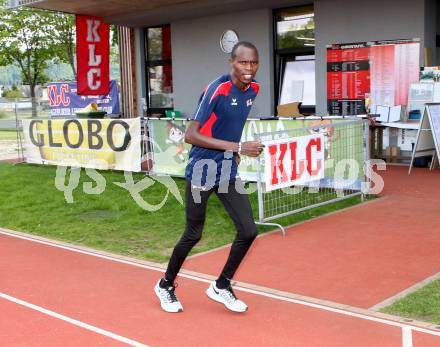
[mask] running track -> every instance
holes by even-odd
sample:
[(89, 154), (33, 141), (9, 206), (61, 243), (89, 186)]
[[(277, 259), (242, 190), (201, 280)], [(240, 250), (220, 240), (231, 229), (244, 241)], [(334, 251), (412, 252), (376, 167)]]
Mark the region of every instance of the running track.
[(121, 345), (178, 346), (241, 346), (245, 344), (260, 346), (440, 346), (440, 331), (416, 322), (407, 323), (394, 317), (378, 315), (368, 308), (438, 272), (440, 236), (435, 228), (440, 222), (438, 213), (434, 214), (433, 203), (437, 203), (439, 171), (416, 170), (408, 179), (404, 168), (393, 168), (385, 174), (386, 188), (383, 199), (292, 227), (285, 238), (276, 233), (260, 237), (237, 276), (239, 283), (237, 292), (251, 307), (246, 314), (232, 314), (205, 296), (209, 275), (214, 275), (221, 265), (228, 249), (222, 249), (190, 259), (185, 265), (186, 269), (196, 271), (191, 275), (183, 275), (179, 280), (178, 292), (186, 311), (182, 314), (166, 314), (160, 310), (152, 289), (162, 270), (162, 266), (112, 257), (12, 234), (7, 231), (0, 231), (0, 310), (0, 346), (117, 346)]

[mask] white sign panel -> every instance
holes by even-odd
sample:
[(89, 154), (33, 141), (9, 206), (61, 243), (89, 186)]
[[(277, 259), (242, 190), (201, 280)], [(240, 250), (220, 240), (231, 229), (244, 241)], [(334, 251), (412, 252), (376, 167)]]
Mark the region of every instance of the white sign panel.
[(440, 103), (428, 103), (425, 107), (420, 124), (420, 127), (418, 131), (410, 165), (408, 173), (410, 175), (415, 158), (432, 154), (433, 158), (430, 169), (434, 167), (435, 160), (434, 159), (436, 154), (438, 159), (440, 156)]
[(431, 129), (436, 147), (437, 151), (437, 154), (440, 154), (440, 104), (436, 104), (438, 105), (429, 105), (429, 116), (431, 125)]
[(308, 135), (299, 137), (275, 140), (265, 142), (264, 157), (265, 161), (264, 174), (266, 187), (266, 191), (287, 187), (294, 185), (304, 185), (310, 182), (324, 178), (324, 165), (325, 141), (324, 137), (321, 133), (320, 135)]

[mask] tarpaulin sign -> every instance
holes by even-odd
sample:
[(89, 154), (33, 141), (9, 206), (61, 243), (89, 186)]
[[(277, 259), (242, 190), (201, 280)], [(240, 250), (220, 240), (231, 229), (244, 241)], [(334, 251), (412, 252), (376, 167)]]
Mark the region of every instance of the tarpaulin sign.
[(322, 135), (309, 135), (285, 139), (281, 139), (262, 142), (265, 144), (264, 153), (265, 164), (264, 169), (264, 174), (266, 186), (266, 191), (270, 191), (277, 189), (294, 185), (304, 185), (310, 182), (324, 178), (324, 136)]
[(128, 119), (22, 119), (26, 162), (30, 163), (93, 168), (104, 170), (119, 170), (139, 172), (141, 168), (141, 125), (140, 118), (132, 118)]
[(78, 89), (77, 93), (80, 95), (105, 95), (109, 93), (109, 25), (104, 23), (100, 17), (96, 17), (77, 15), (76, 18), (77, 42), (77, 75)]
[(52, 118), (61, 117), (59, 118), (76, 117), (76, 112), (80, 111), (91, 103), (95, 103), (98, 105), (99, 109), (107, 112), (107, 114), (120, 114), (120, 109), (117, 82), (115, 80), (110, 80), (110, 90), (109, 94), (105, 95), (82, 96), (77, 94), (77, 82), (52, 82), (47, 84), (47, 90), (49, 101), (51, 119)]

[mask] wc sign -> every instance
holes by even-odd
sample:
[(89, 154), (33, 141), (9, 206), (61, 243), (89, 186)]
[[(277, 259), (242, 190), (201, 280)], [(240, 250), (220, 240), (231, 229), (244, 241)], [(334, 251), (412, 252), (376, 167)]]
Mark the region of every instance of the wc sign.
[(292, 138), (274, 140), (265, 142), (264, 155), (265, 163), (264, 170), (264, 174), (266, 186), (266, 191), (269, 191), (285, 187), (296, 185), (304, 185), (310, 182), (324, 178), (324, 154), (325, 150), (324, 145), (324, 136), (320, 134), (316, 135), (309, 135)]
[(89, 16), (77, 15), (76, 18), (77, 42), (77, 95), (105, 95), (109, 94), (109, 25), (102, 22), (102, 18)]

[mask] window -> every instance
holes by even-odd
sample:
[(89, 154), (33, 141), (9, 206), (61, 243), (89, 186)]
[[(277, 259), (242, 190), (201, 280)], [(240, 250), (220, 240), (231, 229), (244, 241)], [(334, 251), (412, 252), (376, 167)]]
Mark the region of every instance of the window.
[(315, 56), (314, 19), (313, 6), (304, 6), (277, 10), (274, 12), (275, 50), (275, 86), (276, 104), (283, 104), (291, 102), (300, 101), (306, 106), (306, 111), (310, 112), (314, 112), (316, 103), (315, 90)]
[(164, 114), (166, 110), (173, 108), (172, 66), (171, 51), (171, 36), (170, 25), (154, 27), (145, 29), (146, 53), (146, 75), (148, 93), (147, 98), (148, 113), (151, 115), (156, 114)]
[(305, 6), (279, 10), (276, 11), (277, 39), (277, 49), (288, 49), (295, 48), (314, 47), (314, 19), (313, 6)]

